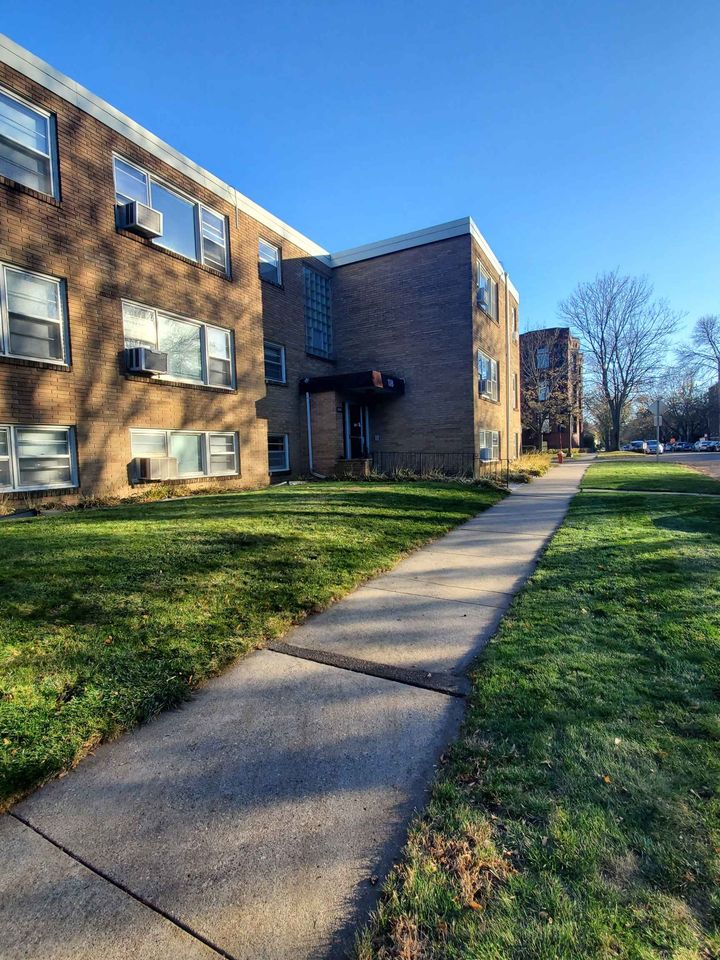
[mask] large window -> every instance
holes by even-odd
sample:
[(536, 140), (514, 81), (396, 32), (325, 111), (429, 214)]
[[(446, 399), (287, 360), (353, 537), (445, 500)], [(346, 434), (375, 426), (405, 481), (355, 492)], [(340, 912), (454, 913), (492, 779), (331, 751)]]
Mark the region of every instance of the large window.
[(74, 431), (69, 427), (18, 425), (2, 425), (0, 429), (0, 491), (23, 491), (72, 487), (77, 485)]
[(234, 369), (231, 331), (200, 322), (179, 317), (139, 304), (123, 302), (124, 341), (126, 348), (145, 347), (165, 353), (167, 357), (167, 373), (159, 378), (199, 383), (217, 387), (232, 388), (234, 384)]
[(498, 320), (498, 285), (490, 276), (483, 266), (479, 259), (476, 266), (476, 281), (477, 295), (476, 293), (477, 304), (484, 312), (494, 319)]
[(281, 284), (281, 255), (278, 247), (260, 238), (258, 251), (259, 259), (259, 272), (261, 279), (266, 280), (277, 285)]
[(478, 380), (479, 396), (496, 401), (497, 401), (499, 396), (498, 371), (498, 362), (481, 351), (478, 351)]
[(479, 446), (481, 459), (500, 460), (500, 435), (498, 431), (493, 430), (481, 429), (479, 432)]
[(270, 473), (288, 472), (289, 468), (288, 434), (268, 434), (268, 464)]
[(64, 298), (61, 281), (0, 263), (0, 353), (9, 356), (58, 363), (67, 363), (67, 336), (63, 305)]
[(328, 359), (332, 354), (331, 282), (329, 278), (305, 266), (304, 273), (306, 340), (306, 352)]
[(57, 196), (55, 166), (55, 133), (53, 119), (51, 115), (0, 89), (0, 175), (49, 196)]
[(158, 430), (131, 430), (131, 450), (133, 458), (158, 457), (171, 457), (177, 460), (177, 477), (189, 477), (235, 475), (239, 472), (237, 433), (230, 432), (188, 431)]
[(265, 380), (278, 383), (286, 383), (285, 347), (283, 346), (265, 341), (264, 346)]
[(223, 272), (228, 273), (227, 226), (225, 218), (201, 203), (171, 188), (141, 168), (119, 157), (114, 157), (116, 203), (123, 204), (136, 200), (163, 213), (163, 235), (152, 241), (158, 245)]

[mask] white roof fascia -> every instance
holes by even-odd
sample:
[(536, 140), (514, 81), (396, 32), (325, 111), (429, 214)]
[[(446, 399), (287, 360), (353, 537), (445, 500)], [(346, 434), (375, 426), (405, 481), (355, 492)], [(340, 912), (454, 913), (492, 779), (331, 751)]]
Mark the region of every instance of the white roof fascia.
[(187, 177), (245, 213), (313, 256), (326, 257), (329, 252), (245, 196), (239, 191), (204, 169), (118, 110), (4, 35), (0, 33), (0, 61), (59, 96), (79, 109), (93, 117)]

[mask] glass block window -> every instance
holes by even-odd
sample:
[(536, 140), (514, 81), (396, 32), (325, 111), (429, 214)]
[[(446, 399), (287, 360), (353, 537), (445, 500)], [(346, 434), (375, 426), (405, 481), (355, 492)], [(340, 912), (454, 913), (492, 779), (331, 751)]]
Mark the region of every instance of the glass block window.
[(288, 434), (278, 435), (268, 434), (268, 464), (270, 473), (285, 472), (289, 470)]
[(227, 229), (226, 218), (191, 197), (187, 197), (156, 178), (146, 170), (119, 157), (113, 159), (116, 195), (116, 203), (124, 204), (134, 200), (150, 206), (163, 213), (163, 235), (152, 240), (155, 244), (225, 273), (229, 272)]
[(498, 320), (498, 285), (490, 276), (483, 266), (479, 259), (476, 266), (476, 297), (477, 305), (487, 314), (494, 319)]
[(479, 396), (496, 401), (497, 401), (499, 396), (498, 369), (498, 362), (481, 351), (478, 351), (478, 378)]
[(286, 383), (285, 347), (283, 346), (265, 341), (264, 346), (265, 379), (272, 382), (282, 383)]
[(167, 374), (158, 375), (158, 379), (200, 383), (216, 387), (232, 388), (234, 384), (233, 344), (231, 331), (198, 321), (178, 317), (150, 307), (124, 301), (123, 306), (124, 343), (126, 348), (147, 347), (168, 354)]
[(68, 363), (66, 327), (64, 312), (64, 299), (61, 281), (7, 265), (0, 265), (0, 353), (10, 356), (54, 363)]
[(278, 247), (262, 239), (259, 239), (258, 259), (259, 267), (259, 272), (261, 279), (266, 280), (278, 285), (281, 283), (281, 255)]
[(54, 124), (50, 114), (29, 104), (0, 89), (0, 175), (49, 196), (56, 196), (55, 173), (55, 137)]
[(331, 282), (329, 278), (305, 266), (304, 273), (305, 307), (306, 341), (306, 349), (308, 353), (327, 358), (331, 357), (333, 345), (332, 340), (331, 287)]
[(500, 460), (500, 436), (499, 431), (480, 429), (478, 439), (481, 459), (488, 459), (488, 457), (483, 457), (483, 450), (489, 451), (489, 460)]
[(64, 488), (77, 486), (74, 430), (69, 427), (17, 425), (5, 425), (0, 427), (0, 488), (4, 490), (30, 490)]

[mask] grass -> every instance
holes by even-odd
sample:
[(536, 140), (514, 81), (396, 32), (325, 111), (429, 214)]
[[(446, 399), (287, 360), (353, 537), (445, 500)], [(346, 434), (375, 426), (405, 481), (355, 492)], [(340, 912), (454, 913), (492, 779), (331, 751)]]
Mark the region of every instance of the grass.
[(278, 637), (309, 612), (324, 607), (378, 571), (390, 568), (404, 553), (437, 536), (496, 502), (503, 494), (483, 487), (446, 483), (376, 484), (329, 483), (279, 487), (257, 492), (68, 514), (59, 517), (4, 522), (0, 528), (0, 564), (3, 586), (0, 596), (0, 803), (6, 803), (56, 773), (71, 766), (93, 746), (185, 699), (192, 688), (268, 638)]
[(720, 481), (705, 475), (686, 465), (662, 461), (658, 463), (653, 458), (634, 461), (595, 461), (587, 470), (582, 482), (582, 488), (598, 488), (612, 490), (640, 490), (674, 492), (679, 493), (720, 494)]
[(516, 600), (473, 673), (473, 688), (460, 740), (443, 760), (426, 813), (412, 824), (404, 857), (385, 885), (376, 917), (360, 936), (356, 955), (364, 960), (567, 960), (619, 958), (626, 960), (708, 960), (720, 956), (720, 716), (720, 500), (585, 493), (578, 496), (530, 582)]

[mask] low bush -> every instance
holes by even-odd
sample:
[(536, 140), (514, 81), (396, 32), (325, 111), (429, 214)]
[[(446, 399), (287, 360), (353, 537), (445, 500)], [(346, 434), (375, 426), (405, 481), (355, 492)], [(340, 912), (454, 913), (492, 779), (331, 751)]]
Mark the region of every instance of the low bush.
[(541, 477), (549, 470), (552, 458), (550, 453), (544, 453), (536, 452), (522, 455), (511, 464), (509, 474), (509, 481), (516, 483), (528, 483), (532, 478)]

